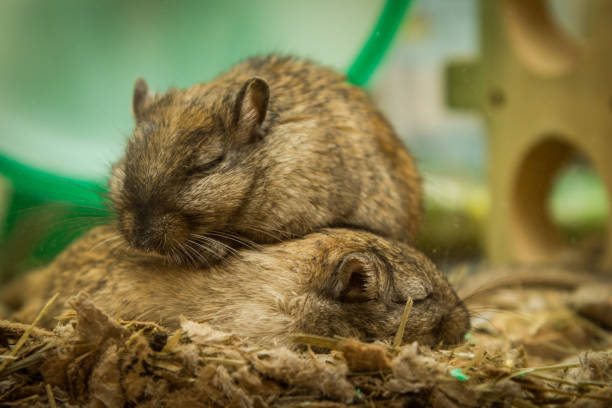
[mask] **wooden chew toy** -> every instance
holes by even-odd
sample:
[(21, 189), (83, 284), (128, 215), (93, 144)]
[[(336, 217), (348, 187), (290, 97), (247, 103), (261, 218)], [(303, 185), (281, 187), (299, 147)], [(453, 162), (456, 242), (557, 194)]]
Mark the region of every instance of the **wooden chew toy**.
[[(514, 262), (537, 263), (552, 263), (561, 252), (571, 250), (551, 221), (547, 203), (557, 172), (578, 153), (587, 157), (601, 178), (610, 197), (612, 189), (612, 1), (594, 0), (588, 2), (588, 38), (579, 42), (566, 36), (555, 23), (546, 0), (480, 0), (480, 35), (481, 57), (477, 62), (454, 61), (447, 68), (447, 102), (453, 108), (478, 108), (485, 118), (489, 136), (489, 186), (492, 202), (486, 237), (486, 247), (490, 260), (496, 264)], [(600, 267), (612, 270), (612, 229), (609, 219)]]

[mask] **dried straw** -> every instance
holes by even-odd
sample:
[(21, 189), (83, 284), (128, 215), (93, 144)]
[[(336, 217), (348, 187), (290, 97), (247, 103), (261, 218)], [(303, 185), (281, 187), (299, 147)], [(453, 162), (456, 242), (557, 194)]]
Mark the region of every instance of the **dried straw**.
[(408, 318), (410, 312), (413, 304), (413, 299), (409, 297), (408, 298), (405, 305), (400, 323), (393, 342), (393, 347), (398, 348), (401, 344), (403, 339), (404, 333)]
[[(9, 356), (14, 357), (25, 343), (29, 337), (30, 333), (42, 318), (59, 295), (57, 292), (44, 306), (38, 314), (32, 323), (24, 332), (16, 344), (12, 349), (9, 354)], [(0, 373), (4, 370), (10, 361), (9, 359), (5, 359), (0, 365)]]

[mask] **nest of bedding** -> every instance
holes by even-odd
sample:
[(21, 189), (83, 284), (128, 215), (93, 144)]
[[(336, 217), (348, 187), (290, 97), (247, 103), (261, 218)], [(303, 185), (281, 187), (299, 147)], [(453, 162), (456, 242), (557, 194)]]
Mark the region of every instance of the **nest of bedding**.
[(488, 269), (484, 279), (496, 287), (479, 286), (478, 279), (470, 277), (473, 295), (468, 298), (474, 325), (464, 344), (445, 350), (433, 350), (415, 343), (398, 346), (381, 343), (364, 343), (354, 339), (294, 336), (298, 349), (256, 346), (233, 334), (221, 332), (206, 324), (184, 320), (176, 333), (168, 333), (153, 323), (118, 320), (103, 313), (82, 294), (71, 300), (72, 312), (63, 317), (53, 332), (7, 321), (0, 322), (0, 406), (175, 407), (341, 407), (346, 405), (368, 407), (502, 407), (612, 407), (612, 309), (612, 286), (605, 280), (559, 270), (514, 270), (501, 272), (507, 279), (498, 278)]

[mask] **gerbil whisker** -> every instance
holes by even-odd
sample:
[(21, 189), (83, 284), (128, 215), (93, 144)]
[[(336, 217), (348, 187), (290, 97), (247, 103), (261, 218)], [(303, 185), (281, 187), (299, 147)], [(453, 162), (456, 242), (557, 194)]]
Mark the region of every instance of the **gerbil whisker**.
[[(290, 239), (295, 237), (295, 235), (289, 232), (270, 227), (267, 227), (267, 229), (263, 229), (252, 225), (246, 224), (240, 224), (240, 227), (259, 233), (268, 237), (275, 241), (281, 241), (286, 239)], [(274, 234), (275, 231), (278, 234)]]
[(180, 246), (181, 246), (179, 242), (175, 240), (174, 241), (179, 248), (173, 247), (171, 248), (170, 255), (174, 263), (180, 264), (183, 263), (183, 258), (181, 257)]
[(209, 267), (210, 265), (208, 261), (197, 249), (198, 248), (191, 247), (193, 246), (191, 245), (196, 243), (192, 241), (188, 241), (185, 245), (186, 250), (187, 250), (194, 255), (194, 266), (201, 265), (202, 261), (206, 262)]
[(70, 216), (65, 219), (67, 221), (75, 220), (96, 221), (102, 221), (107, 222), (109, 218), (105, 216), (107, 215), (88, 214), (87, 215), (75, 216)]
[[(462, 298), (459, 300), (465, 304), (475, 300), (479, 297), (486, 295), (500, 289), (500, 285), (496, 283), (491, 284), (491, 282), (485, 282), (478, 287), (472, 290), (466, 294), (460, 297)], [(499, 280), (503, 281), (503, 277)]]
[(219, 231), (207, 232), (207, 235), (211, 236), (215, 236), (228, 239), (251, 249), (257, 250), (262, 248), (262, 245), (258, 244), (251, 240), (232, 233)]
[(69, 228), (75, 231), (79, 232), (92, 227), (106, 224), (105, 220), (101, 219), (95, 219), (84, 217), (80, 218), (71, 218), (62, 220), (58, 220), (54, 222), (50, 223), (49, 228), (54, 229), (60, 227), (64, 227)]
[[(249, 224), (242, 222), (238, 225), (241, 228), (249, 229), (250, 230), (261, 233), (276, 240), (279, 238), (274, 235), (270, 233), (272, 232), (255, 227), (250, 224)], [(234, 225), (230, 224), (222, 224), (217, 231), (223, 231), (222, 228), (227, 227), (235, 227)], [(275, 230), (274, 229), (270, 227), (271, 230)]]
[(113, 212), (109, 209), (105, 207), (98, 207), (86, 205), (78, 204), (72, 204), (68, 206), (70, 207), (69, 208), (76, 210), (82, 209), (87, 210), (96, 211), (94, 212), (105, 214), (109, 214)]
[(477, 287), (473, 289), (464, 289), (459, 292), (468, 292), (461, 295), (461, 300), (465, 302), (471, 301), (481, 296), (510, 287), (523, 286), (521, 287), (538, 286), (547, 286), (569, 288), (573, 288), (584, 282), (588, 278), (571, 273), (547, 273), (539, 270), (537, 274), (521, 272), (511, 274), (509, 273), (500, 274), (482, 283)]
[(173, 262), (173, 263), (178, 264), (182, 263), (181, 260), (180, 256), (178, 255), (176, 250), (175, 248), (171, 248), (169, 254), (170, 257)]
[(93, 246), (92, 247), (91, 249), (94, 250), (99, 247), (113, 241), (120, 240), (121, 238), (122, 237), (117, 234), (113, 234), (111, 237), (104, 239), (99, 242)]
[(185, 257), (187, 261), (191, 261), (192, 264), (197, 264), (196, 260), (194, 259), (192, 254), (189, 252), (188, 248), (191, 248), (186, 245), (182, 244), (180, 244), (175, 238), (174, 240), (175, 244), (177, 244), (180, 253), (184, 254)]
[(219, 255), (214, 252), (203, 244), (209, 243), (216, 244), (221, 246), (231, 253), (237, 255), (238, 251), (230, 246), (218, 240), (208, 237), (196, 234), (191, 234), (197, 240), (192, 240), (193, 243), (204, 249), (208, 250), (212, 253), (218, 256)]
[(119, 240), (112, 241), (110, 244), (110, 246), (109, 250), (112, 251), (113, 251), (118, 248), (122, 247), (125, 242), (123, 239), (119, 239)]
[[(187, 245), (193, 250), (196, 255), (197, 253), (197, 259), (201, 261), (205, 261), (208, 267), (211, 267), (210, 263), (207, 258), (200, 253), (196, 248), (191, 247), (191, 243), (202, 249), (212, 254), (212, 255), (219, 256), (214, 251), (207, 247), (197, 242), (192, 240), (188, 240), (186, 244)], [(198, 265), (197, 261), (195, 264)]]
[(481, 307), (470, 307), (468, 310), (470, 317), (478, 317), (482, 318), (482, 314), (488, 312), (499, 314), (514, 315), (521, 318), (529, 318), (530, 314), (524, 311), (503, 309), (492, 307), (483, 306)]
[(106, 208), (98, 207), (82, 205), (78, 204), (66, 203), (46, 203), (44, 204), (34, 205), (12, 211), (12, 214), (18, 215), (30, 213), (33, 213), (40, 210), (47, 210), (50, 208), (60, 208), (66, 210), (70, 210), (74, 211), (81, 210), (89, 210), (98, 212), (96, 213), (101, 213), (104, 215), (91, 215), (94, 216), (101, 216), (112, 213)]
[(193, 265), (197, 264), (196, 263), (196, 261), (193, 257), (187, 246), (183, 246), (180, 248), (180, 252), (185, 256), (186, 263)]

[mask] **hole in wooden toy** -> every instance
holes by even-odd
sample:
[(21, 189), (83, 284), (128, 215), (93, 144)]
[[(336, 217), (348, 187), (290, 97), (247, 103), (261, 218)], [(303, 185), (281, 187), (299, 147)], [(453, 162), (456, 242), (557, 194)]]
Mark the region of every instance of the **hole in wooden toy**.
[(566, 242), (576, 249), (588, 253), (602, 250), (601, 245), (605, 238), (610, 206), (604, 183), (595, 170), (586, 156), (576, 155), (571, 162), (557, 172), (548, 202), (548, 207), (553, 223), (562, 233)]
[(602, 245), (606, 231), (609, 204), (607, 194), (600, 179), (585, 157), (572, 145), (557, 137), (551, 137), (533, 147), (525, 157), (516, 176), (514, 183), (512, 210), (513, 239), (525, 261), (542, 263), (598, 261), (591, 258)]
[[(559, 19), (559, 15), (565, 15), (559, 13), (560, 1), (542, 0), (504, 0), (501, 9), (507, 30), (508, 36), (515, 52), (519, 58), (528, 68), (537, 73), (548, 76), (556, 76), (564, 73), (573, 67), (579, 55), (579, 48), (574, 34), (568, 34), (567, 26), (572, 26), (571, 22)], [(551, 10), (555, 10), (554, 14)]]

